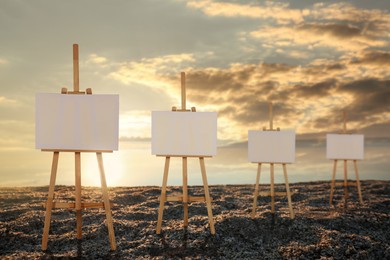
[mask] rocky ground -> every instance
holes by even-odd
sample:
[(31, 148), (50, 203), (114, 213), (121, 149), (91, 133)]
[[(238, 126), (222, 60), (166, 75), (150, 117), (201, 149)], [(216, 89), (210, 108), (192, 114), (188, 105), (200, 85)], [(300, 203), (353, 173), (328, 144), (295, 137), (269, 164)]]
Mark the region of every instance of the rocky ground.
[[(44, 253), (41, 249), (41, 243), (44, 220), (44, 211), (42, 204), (47, 198), (48, 187), (0, 188), (0, 257), (13, 259), (28, 258), (77, 258), (130, 259), (139, 258), (152, 259), (181, 258), (212, 259), (390, 259), (390, 181), (362, 181), (364, 204), (359, 205), (356, 188), (351, 187), (348, 207), (344, 208), (343, 189), (338, 187), (335, 194), (333, 207), (329, 207), (329, 182), (315, 182), (291, 184), (291, 189), (295, 192), (292, 197), (296, 218), (291, 220), (288, 214), (287, 199), (283, 197), (276, 197), (276, 207), (277, 213), (274, 218), (270, 211), (270, 197), (259, 197), (257, 215), (255, 219), (250, 219), (253, 197), (254, 185), (218, 186), (210, 186), (216, 232), (215, 236), (210, 235), (207, 219), (207, 211), (203, 202), (192, 203), (189, 208), (189, 227), (184, 231), (182, 219), (182, 204), (171, 202), (165, 204), (162, 236), (155, 233), (160, 187), (118, 187), (110, 189), (110, 197), (114, 205), (113, 210), (114, 226), (118, 250), (110, 252), (104, 210), (100, 209), (88, 209), (83, 212), (83, 240), (76, 240), (74, 211), (63, 209), (53, 211), (49, 241), (49, 250)], [(70, 186), (56, 186), (56, 201), (66, 201), (73, 200), (74, 188)], [(90, 201), (100, 201), (100, 188), (84, 187), (83, 192), (83, 199)], [(203, 188), (196, 186), (189, 189), (191, 195), (202, 195)], [(169, 187), (169, 194), (181, 192), (180, 187)], [(261, 185), (261, 190), (269, 190), (269, 185)], [(277, 190), (284, 191), (284, 185), (277, 185)]]

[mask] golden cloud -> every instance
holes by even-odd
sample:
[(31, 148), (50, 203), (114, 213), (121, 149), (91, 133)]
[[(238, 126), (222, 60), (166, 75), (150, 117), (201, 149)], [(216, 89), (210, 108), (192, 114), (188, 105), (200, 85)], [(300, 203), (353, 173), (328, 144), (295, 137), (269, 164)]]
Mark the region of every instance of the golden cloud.
[(5, 65), (9, 63), (10, 62), (6, 59), (2, 58), (0, 58), (0, 65)]
[(178, 73), (182, 67), (186, 67), (195, 61), (194, 54), (183, 53), (183, 54), (172, 55), (168, 55), (152, 58), (145, 58), (138, 61), (125, 62), (120, 64), (118, 69), (110, 74), (110, 77), (121, 82), (125, 84), (136, 83), (151, 86), (158, 88), (164, 88), (170, 86), (170, 82), (159, 78), (159, 75), (168, 75)]
[[(191, 106), (196, 106), (199, 111), (219, 111), (219, 139), (244, 141), (247, 137), (247, 129), (259, 129), (268, 123), (268, 101), (274, 101), (275, 125), (283, 129), (292, 128), (301, 134), (321, 133), (341, 128), (341, 111), (347, 110), (354, 114), (350, 119), (351, 126), (356, 129), (368, 128), (376, 124), (386, 124), (385, 120), (390, 112), (388, 107), (390, 95), (389, 90), (390, 71), (389, 52), (379, 51), (362, 51), (353, 56), (347, 54), (336, 60), (322, 59), (315, 60), (303, 66), (291, 65), (280, 63), (268, 63), (250, 64), (234, 63), (225, 68), (197, 68), (185, 65), (195, 64), (197, 60), (194, 55), (187, 54), (177, 55), (169, 55), (120, 64), (115, 72), (111, 73), (112, 78), (126, 84), (141, 83), (153, 89), (158, 89), (173, 97), (179, 97), (179, 68), (187, 73), (187, 103)], [(144, 125), (138, 125), (140, 130), (136, 136), (144, 138), (149, 137), (148, 122), (148, 116), (144, 110), (141, 114), (127, 114), (123, 117), (125, 123), (121, 126), (126, 132), (130, 131), (130, 125), (136, 124), (135, 120), (141, 120)], [(375, 71), (388, 70), (380, 74)]]
[(360, 51), (370, 47), (380, 47), (388, 44), (386, 41), (370, 37), (361, 33), (363, 29), (352, 25), (335, 24), (325, 23), (327, 24), (315, 23), (302, 23), (294, 26), (266, 27), (260, 28), (259, 30), (250, 32), (249, 35), (254, 38), (261, 39), (263, 44), (265, 43), (275, 47), (282, 46), (295, 47), (293, 46), (303, 45), (307, 46), (311, 49), (318, 47), (324, 47), (335, 48), (340, 51)]
[(188, 1), (187, 6), (191, 8), (199, 9), (206, 14), (210, 16), (216, 16), (235, 17), (240, 16), (252, 18), (263, 19), (275, 19), (279, 23), (286, 23), (292, 21), (296, 23), (303, 21), (302, 12), (298, 9), (289, 9), (287, 3), (266, 2), (265, 6), (247, 5), (237, 4), (233, 3), (221, 2), (216, 2), (209, 0), (205, 0), (201, 1)]
[(103, 64), (107, 62), (107, 58), (100, 56), (99, 56), (96, 54), (93, 54), (89, 55), (87, 62), (98, 64)]

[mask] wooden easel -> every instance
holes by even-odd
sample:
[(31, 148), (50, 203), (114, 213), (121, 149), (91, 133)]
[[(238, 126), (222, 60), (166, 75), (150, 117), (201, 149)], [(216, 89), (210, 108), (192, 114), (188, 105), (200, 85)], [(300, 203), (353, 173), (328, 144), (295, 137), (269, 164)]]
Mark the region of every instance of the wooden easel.
[[(206, 203), (211, 234), (215, 235), (215, 231), (210, 197), (209, 192), (204, 159), (206, 157), (212, 157), (210, 156), (183, 156), (161, 155), (157, 156), (165, 156), (165, 163), (163, 179), (162, 188), (160, 199), (160, 204), (158, 214), (158, 219), (156, 233), (159, 234), (161, 233), (164, 205), (166, 201), (177, 201), (183, 203), (184, 215), (184, 227), (187, 228), (188, 226), (188, 203), (196, 201), (205, 201)], [(195, 157), (199, 158), (202, 177), (205, 195), (205, 197), (197, 196), (188, 196), (187, 169), (187, 157)], [(166, 191), (169, 167), (170, 159), (172, 157), (182, 157), (183, 190), (182, 196), (167, 196)], [(196, 112), (196, 108), (192, 106), (191, 110), (186, 110), (186, 82), (185, 73), (181, 71), (181, 109), (177, 109), (176, 107), (172, 107), (172, 111), (181, 112)]]
[[(289, 210), (291, 219), (294, 219), (295, 217), (292, 205), (291, 196), (288, 179), (287, 172), (286, 164), (282, 162), (284, 176), (285, 180), (286, 192), (274, 192), (274, 163), (270, 163), (270, 175), (271, 183), (270, 192), (259, 192), (259, 183), (260, 179), (261, 167), (262, 163), (258, 163), (256, 182), (254, 196), (252, 215), (252, 218), (255, 218), (257, 205), (257, 198), (259, 195), (266, 196), (271, 196), (271, 210), (272, 214), (275, 214), (275, 196), (283, 196), (287, 195), (288, 201)], [(269, 104), (269, 129), (263, 128), (263, 131), (280, 131), (281, 128), (273, 129), (273, 122), (272, 101)]]
[[(48, 238), (50, 226), (52, 209), (55, 208), (68, 208), (76, 210), (77, 234), (78, 239), (82, 239), (82, 209), (89, 208), (105, 208), (106, 217), (108, 229), (110, 245), (111, 250), (116, 250), (116, 244), (113, 226), (113, 221), (111, 212), (108, 192), (104, 170), (102, 152), (113, 152), (109, 150), (60, 150), (42, 149), (42, 151), (46, 151), (53, 152), (53, 157), (49, 190), (48, 198), (45, 204), (46, 210), (44, 228), (42, 242), (42, 250), (47, 250)], [(55, 183), (57, 171), (59, 155), (60, 152), (75, 152), (75, 203), (63, 203), (54, 201), (54, 195)], [(96, 152), (100, 174), (103, 202), (81, 202), (81, 152)], [(66, 88), (61, 89), (61, 94), (85, 94), (85, 92), (79, 90), (79, 78), (78, 45), (74, 43), (73, 48), (74, 90), (68, 92)], [(92, 90), (90, 88), (86, 90), (86, 94), (92, 94)]]
[[(344, 182), (342, 183), (335, 183), (335, 178), (337, 166), (337, 159), (334, 160), (333, 170), (332, 181), (331, 183), (330, 200), (329, 202), (331, 207), (333, 198), (334, 190), (334, 186), (344, 186), (344, 204), (346, 209), (347, 207), (347, 201), (349, 196), (348, 191), (348, 186), (353, 186), (357, 187), (359, 199), (360, 203), (363, 204), (360, 182), (357, 164), (357, 160), (353, 160), (356, 177), (356, 183), (348, 182), (347, 171), (347, 161), (349, 160), (343, 160), (344, 162)], [(343, 113), (343, 130), (342, 134), (351, 134), (347, 132), (346, 122), (346, 118), (347, 116), (345, 110)]]

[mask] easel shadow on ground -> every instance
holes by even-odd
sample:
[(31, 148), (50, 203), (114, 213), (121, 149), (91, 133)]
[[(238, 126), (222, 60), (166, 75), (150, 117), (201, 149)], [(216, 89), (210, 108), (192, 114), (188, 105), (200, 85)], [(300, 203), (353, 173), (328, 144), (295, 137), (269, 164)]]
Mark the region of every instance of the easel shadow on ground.
[[(162, 244), (150, 248), (149, 255), (155, 257), (160, 256), (172, 258), (196, 257), (200, 255), (204, 257), (220, 257), (225, 256), (229, 258), (235, 258), (235, 256), (225, 254), (221, 249), (228, 247), (234, 251), (239, 252), (248, 245), (253, 245), (249, 253), (253, 255), (253, 253), (259, 251), (258, 256), (262, 255), (260, 248), (266, 246), (274, 249), (274, 245), (280, 245), (287, 244), (298, 239), (303, 233), (295, 231), (293, 223), (295, 222), (288, 217), (280, 217), (276, 214), (269, 213), (265, 213), (262, 218), (251, 219), (250, 217), (231, 217), (215, 223), (216, 227), (216, 235), (211, 235), (205, 226), (205, 231), (193, 232), (188, 229), (163, 231), (161, 235), (156, 235), (155, 239)], [(320, 240), (313, 230), (304, 230), (306, 236)], [(240, 256), (245, 258), (245, 255)]]
[[(64, 256), (62, 255), (58, 256), (59, 253), (58, 250), (50, 250), (50, 248), (47, 249), (40, 258), (41, 259), (85, 259), (89, 257), (89, 253), (87, 250), (89, 249), (87, 241), (82, 239), (72, 238), (71, 240), (70, 238), (70, 243), (67, 241), (70, 245), (68, 246), (70, 247), (63, 251), (65, 252), (69, 252), (69, 249), (77, 249), (77, 250), (74, 255), (70, 255)], [(119, 256), (119, 252), (110, 250), (108, 245), (107, 244), (108, 249), (104, 255), (99, 255), (100, 260), (101, 259), (109, 259), (118, 258)], [(58, 242), (50, 242), (52, 243), (55, 248), (55, 244), (64, 243), (60, 241), (56, 241)]]
[[(215, 240), (216, 236), (211, 235), (210, 232), (206, 231), (204, 237), (203, 235), (203, 240), (195, 239), (197, 243), (194, 243), (194, 239), (192, 235), (186, 227), (181, 231), (177, 230), (175, 235), (167, 234), (167, 232), (162, 231), (162, 234), (156, 235), (161, 243), (163, 247), (151, 247), (149, 252), (151, 256), (162, 256), (170, 258), (177, 257), (181, 258), (186, 257), (196, 257), (200, 255), (210, 257), (214, 256), (218, 256), (218, 246), (216, 246)], [(180, 245), (176, 246), (170, 246), (172, 238), (177, 238), (178, 242), (179, 240)], [(178, 244), (176, 240), (174, 244)]]

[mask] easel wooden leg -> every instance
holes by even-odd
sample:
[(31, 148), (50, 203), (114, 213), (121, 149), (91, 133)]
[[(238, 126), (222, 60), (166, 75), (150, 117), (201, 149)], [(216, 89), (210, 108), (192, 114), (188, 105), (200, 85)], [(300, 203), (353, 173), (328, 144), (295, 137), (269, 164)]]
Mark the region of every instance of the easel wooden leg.
[(259, 185), (261, 170), (261, 163), (258, 163), (257, 175), (256, 180), (254, 196), (253, 206), (252, 215), (252, 219), (254, 219), (256, 214), (257, 202), (257, 200), (259, 192)]
[(107, 225), (108, 229), (110, 245), (111, 250), (116, 250), (116, 244), (114, 231), (113, 226), (113, 222), (110, 205), (109, 197), (108, 192), (105, 175), (103, 163), (102, 153), (100, 152), (99, 152), (95, 154), (97, 154), (97, 158), (99, 167), (101, 183), (102, 192), (105, 210), (106, 216)]
[(333, 196), (334, 192), (335, 180), (336, 171), (337, 167), (337, 160), (334, 160), (333, 172), (331, 184), (330, 199), (329, 204), (330, 202), (330, 207), (332, 204)]
[(285, 180), (286, 189), (288, 201), (289, 208), (290, 214), (290, 218), (292, 219), (296, 218), (295, 217), (292, 205), (291, 195), (289, 185), (287, 173), (286, 164), (283, 164), (283, 169)]
[(270, 171), (271, 185), (270, 190), (271, 188), (270, 194), (271, 192), (271, 213), (275, 214), (275, 200), (274, 183), (274, 165), (272, 162), (270, 165)]
[(182, 160), (182, 164), (183, 182), (183, 200), (184, 218), (184, 227), (186, 228), (188, 225), (188, 189), (187, 170), (187, 157), (183, 157)]
[(157, 228), (156, 233), (159, 234), (161, 233), (161, 230), (163, 215), (164, 206), (166, 198), (166, 190), (167, 182), (169, 167), (170, 157), (166, 157), (164, 171), (162, 189), (160, 199), (160, 204), (159, 208), (158, 217)]
[(51, 215), (53, 203), (54, 195), (55, 184), (57, 171), (58, 166), (59, 152), (54, 152), (53, 155), (51, 174), (49, 190), (48, 198), (46, 206), (45, 220), (44, 227), (42, 242), (42, 250), (47, 250), (48, 238), (50, 226), (51, 219)]
[(77, 238), (80, 239), (82, 238), (82, 222), (81, 201), (81, 156), (80, 152), (75, 152), (75, 194), (76, 204), (75, 204), (77, 228)]
[(356, 176), (357, 187), (358, 191), (359, 199), (360, 203), (363, 204), (362, 194), (361, 191), (360, 180), (358, 171), (357, 162), (358, 161), (354, 160), (354, 165)]
[(348, 184), (347, 167), (347, 160), (344, 160), (344, 198), (345, 208), (347, 208), (347, 201), (349, 196), (348, 191)]
[(214, 223), (213, 218), (211, 203), (210, 195), (209, 192), (207, 179), (205, 166), (204, 159), (203, 157), (200, 157), (200, 164), (202, 175), (203, 182), (207, 208), (209, 221), (211, 234), (214, 235), (215, 233)]

